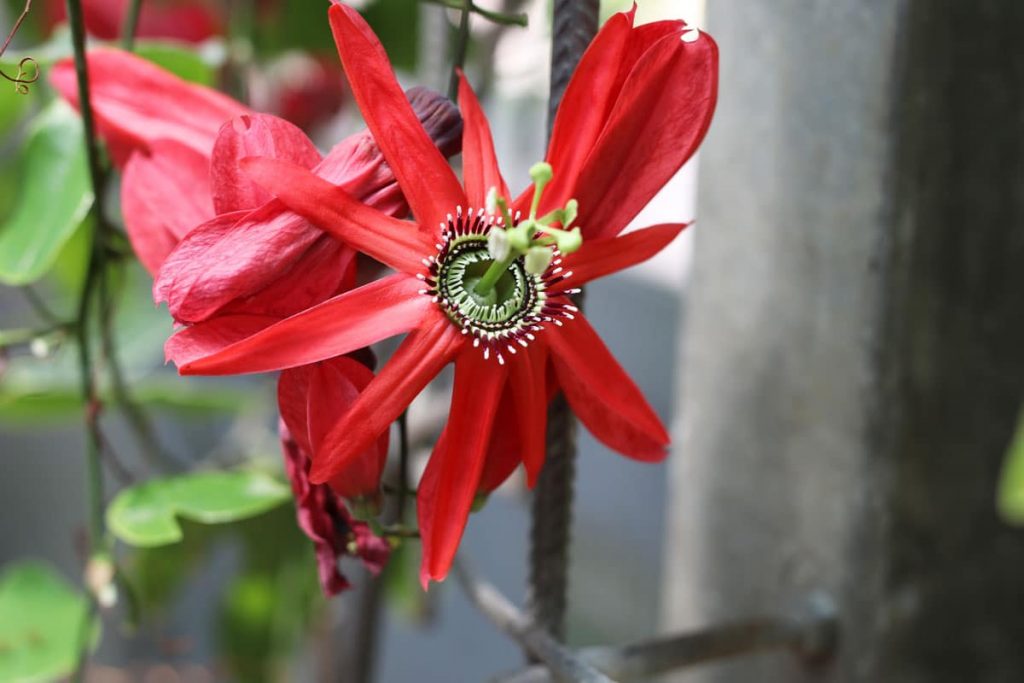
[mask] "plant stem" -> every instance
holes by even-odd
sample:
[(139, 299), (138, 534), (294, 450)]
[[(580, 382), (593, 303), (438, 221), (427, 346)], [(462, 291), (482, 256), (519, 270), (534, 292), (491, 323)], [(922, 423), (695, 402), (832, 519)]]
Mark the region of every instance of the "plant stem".
[(10, 44), (21, 25), (31, 9), (32, 0), (26, 0), (21, 13), (0, 48), (0, 56), (2, 56)]
[[(103, 444), (99, 421), (102, 405), (97, 394), (94, 363), (89, 335), (89, 325), (96, 288), (103, 276), (105, 253), (105, 236), (108, 224), (102, 208), (106, 185), (106, 175), (101, 161), (92, 110), (85, 45), (85, 34), (81, 0), (66, 0), (73, 47), (79, 98), (89, 170), (94, 196), (92, 211), (95, 221), (88, 264), (79, 299), (76, 330), (78, 345), (79, 370), (86, 431), (86, 459), (90, 557), (104, 550), (106, 544), (103, 512), (104, 502), (104, 487), (101, 451)], [(81, 680), (87, 663), (90, 640), (86, 632), (80, 640), (79, 657), (74, 679)], [(87, 619), (84, 629), (90, 630), (92, 619)]]
[[(511, 25), (525, 27), (528, 25), (528, 16), (524, 13), (510, 13), (490, 11), (471, 2), (470, 5), (470, 11), (477, 14), (495, 24), (503, 26), (507, 26)], [(452, 9), (464, 9), (464, 4), (459, 0), (424, 0), (424, 1)]]
[(453, 101), (457, 100), (459, 80), (459, 71), (463, 68), (467, 53), (470, 34), (469, 27), (469, 21), (472, 8), (472, 0), (463, 0), (461, 17), (456, 40), (452, 69), (449, 83), (448, 94), (449, 99)]
[(399, 461), (397, 505), (397, 519), (399, 524), (405, 524), (406, 505), (409, 491), (409, 464), (410, 448), (408, 430), (408, 414), (406, 410), (400, 416), (398, 420), (399, 444)]
[(67, 0), (68, 17), (71, 28), (75, 64), (89, 169), (95, 199), (92, 212), (96, 219), (96, 228), (93, 235), (88, 265), (79, 300), (76, 330), (79, 352), (79, 367), (82, 397), (84, 402), (88, 441), (87, 454), (89, 475), (90, 541), (93, 550), (98, 549), (103, 533), (102, 505), (103, 501), (103, 485), (100, 462), (101, 439), (98, 424), (101, 407), (97, 393), (92, 352), (89, 336), (89, 325), (92, 303), (104, 266), (103, 240), (106, 222), (102, 209), (102, 199), (105, 193), (106, 176), (100, 158), (92, 111), (84, 39), (84, 25), (80, 0)]
[(109, 280), (112, 274), (109, 264), (105, 261), (106, 268), (100, 276), (98, 297), (100, 309), (99, 314), (100, 321), (99, 328), (101, 349), (110, 384), (110, 396), (124, 417), (128, 422), (141, 454), (150, 466), (161, 472), (168, 472), (178, 469), (178, 465), (166, 455), (156, 435), (156, 431), (146, 414), (135, 401), (129, 389), (119, 360), (113, 322), (115, 308)]
[(121, 47), (127, 51), (133, 51), (139, 20), (142, 0), (131, 0), (122, 25), (121, 42)]
[(49, 307), (31, 285), (25, 285), (19, 288), (20, 291), (30, 306), (38, 317), (48, 324), (56, 326), (62, 324), (58, 317)]

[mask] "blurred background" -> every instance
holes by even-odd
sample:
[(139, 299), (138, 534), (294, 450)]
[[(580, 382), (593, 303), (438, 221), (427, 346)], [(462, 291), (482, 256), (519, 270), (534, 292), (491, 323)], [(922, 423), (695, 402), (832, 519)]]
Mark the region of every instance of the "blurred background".
[[(756, 655), (678, 675), (678, 681), (1024, 681), (1024, 535), (1024, 446), (1012, 447), (1024, 381), (1024, 320), (1020, 314), (1024, 249), (1024, 51), (1016, 43), (1024, 22), (1020, 3), (832, 0), (644, 0), (637, 21), (679, 17), (708, 29), (719, 42), (723, 60), (719, 109), (700, 158), (690, 162), (635, 221), (635, 227), (700, 219), (657, 258), (588, 288), (587, 315), (677, 437), (668, 462), (645, 466), (616, 456), (581, 430), (570, 586), (569, 645), (623, 643), (754, 615), (785, 614), (823, 593), (839, 609), (843, 629), (839, 655), (813, 667), (786, 652)], [(318, 592), (312, 551), (287, 501), (254, 518), (226, 525), (184, 524), (184, 541), (150, 551), (117, 546), (125, 581), (105, 622), (88, 681), (355, 681), (352, 650), (365, 646), (367, 628), (378, 632), (375, 680), (383, 682), (483, 681), (523, 667), (522, 652), (479, 614), (451, 581), (420, 592), (414, 544), (398, 551), (375, 589), (355, 561), (344, 567), (358, 588), (330, 601)], [(87, 182), (73, 116), (55, 106), (44, 77), (49, 63), (71, 52), (61, 2), (37, 1), (0, 66), (13, 75), (22, 56), (33, 55), (44, 74), (25, 96), (0, 81), (0, 334), (37, 327), (48, 311), (70, 317), (85, 263), (87, 231), (80, 204)], [(147, 2), (140, 27), (138, 53), (192, 81), (221, 88), (302, 126), (323, 150), (361, 125), (333, 50), (324, 2)], [(85, 552), (85, 465), (74, 351), (68, 340), (52, 334), (13, 345), (0, 359), (0, 572), (32, 557), (53, 569), (54, 591), (78, 591)], [(149, 276), (133, 266), (119, 287), (116, 326), (127, 378), (175, 469), (246, 464), (280, 475), (273, 378), (180, 378), (161, 362), (170, 317), (151, 303)], [(528, 166), (543, 157), (550, 57), (550, 2), (533, 0), (489, 0), (485, 9), (528, 15), (529, 27), (497, 25), (473, 15), (466, 70), (487, 108), (503, 170), (513, 189), (526, 185)], [(446, 89), (459, 11), (419, 0), (379, 0), (357, 4), (383, 41), (404, 84)], [(517, 601), (525, 595), (530, 498), (516, 477), (471, 519), (461, 550), (479, 572)], [(35, 179), (52, 195), (50, 240), (13, 258), (27, 184)], [(129, 473), (147, 471), (128, 419), (111, 410), (103, 419), (112, 449)], [(415, 403), (409, 418), (420, 456), (428, 452), (444, 387)], [(102, 2), (86, 12), (92, 41), (114, 41), (126, 2)], [(4, 635), (12, 636), (13, 589), (0, 582), (0, 681), (6, 681)], [(24, 3), (4, 0), (0, 28), (12, 26)], [(605, 0), (601, 19), (632, 5)], [(385, 604), (374, 626), (367, 604)]]

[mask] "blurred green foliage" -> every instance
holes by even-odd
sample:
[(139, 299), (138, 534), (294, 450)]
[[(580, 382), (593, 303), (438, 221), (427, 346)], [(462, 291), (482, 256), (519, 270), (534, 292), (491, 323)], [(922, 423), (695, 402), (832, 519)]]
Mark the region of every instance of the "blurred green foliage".
[(242, 683), (285, 680), (282, 671), (289, 657), (321, 613), (326, 603), (319, 591), (312, 545), (295, 525), (295, 511), (293, 505), (281, 505), (261, 515), (234, 524), (210, 526), (183, 521), (184, 537), (181, 543), (153, 548), (132, 550), (121, 562), (123, 578), (132, 591), (140, 618), (151, 620), (174, 604), (177, 596), (190, 579), (200, 577), (209, 584), (210, 559), (218, 554), (218, 550), (237, 551), (239, 572), (228, 577), (220, 599), (209, 607), (209, 618), (215, 625), (222, 665), (231, 673), (230, 679)]
[(208, 57), (213, 51), (205, 51), (201, 53), (193, 49), (189, 49), (177, 43), (154, 40), (139, 40), (135, 47), (136, 54), (152, 62), (173, 73), (184, 80), (210, 87), (215, 86), (219, 61)]
[(24, 561), (6, 567), (0, 575), (0, 681), (7, 683), (24, 683), (49, 681), (71, 672), (76, 663), (80, 637), (89, 615), (87, 601), (48, 565), (34, 561)]

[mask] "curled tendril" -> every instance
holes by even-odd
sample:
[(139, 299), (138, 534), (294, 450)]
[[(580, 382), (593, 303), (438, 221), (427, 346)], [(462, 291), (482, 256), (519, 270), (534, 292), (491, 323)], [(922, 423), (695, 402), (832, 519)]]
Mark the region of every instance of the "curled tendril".
[[(24, 57), (18, 64), (18, 74), (13, 78), (0, 69), (0, 75), (5, 79), (14, 83), (16, 93), (24, 95), (29, 93), (29, 84), (36, 82), (39, 77), (39, 65), (33, 57)], [(0, 57), (4, 54), (21, 25), (31, 9), (32, 0), (26, 0), (21, 13), (0, 48)], [(30, 70), (26, 70), (26, 65), (30, 66)]]
[(25, 57), (19, 61), (17, 74), (13, 77), (0, 70), (0, 76), (9, 81), (15, 84), (15, 89), (16, 93), (24, 95), (29, 93), (29, 84), (35, 83), (39, 79), (40, 73), (38, 64), (34, 58), (30, 57)]

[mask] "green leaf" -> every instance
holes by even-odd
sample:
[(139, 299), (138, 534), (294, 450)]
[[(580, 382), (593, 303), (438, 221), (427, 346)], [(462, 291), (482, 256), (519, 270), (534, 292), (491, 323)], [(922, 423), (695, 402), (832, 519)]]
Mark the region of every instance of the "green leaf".
[(161, 41), (140, 41), (136, 43), (135, 51), (137, 55), (152, 62), (185, 80), (203, 85), (213, 87), (216, 77), (216, 71), (213, 64), (198, 52), (180, 43)]
[(0, 230), (0, 281), (9, 285), (21, 285), (33, 282), (43, 276), (53, 264), (65, 243), (70, 239), (94, 202), (88, 175), (80, 118), (65, 102), (55, 100), (34, 121), (26, 146), (19, 198), (13, 214)]
[(1004, 466), (1000, 482), (997, 503), (1001, 515), (1008, 523), (1024, 526), (1024, 410), (1022, 410), (1018, 423), (1017, 429), (1005, 459)]
[(156, 479), (124, 490), (116, 497), (107, 510), (107, 524), (115, 535), (128, 544), (141, 547), (155, 547), (180, 541), (184, 537), (176, 516), (207, 524), (228, 523), (256, 516), (273, 508), (290, 498), (290, 490), (283, 484), (265, 473), (249, 471), (229, 472), (201, 472), (175, 477)]
[(67, 584), (55, 571), (43, 563), (24, 561), (7, 567), (0, 577), (0, 681), (7, 683), (23, 683), (54, 680), (71, 672), (76, 664), (80, 631), (88, 614), (87, 601)]

